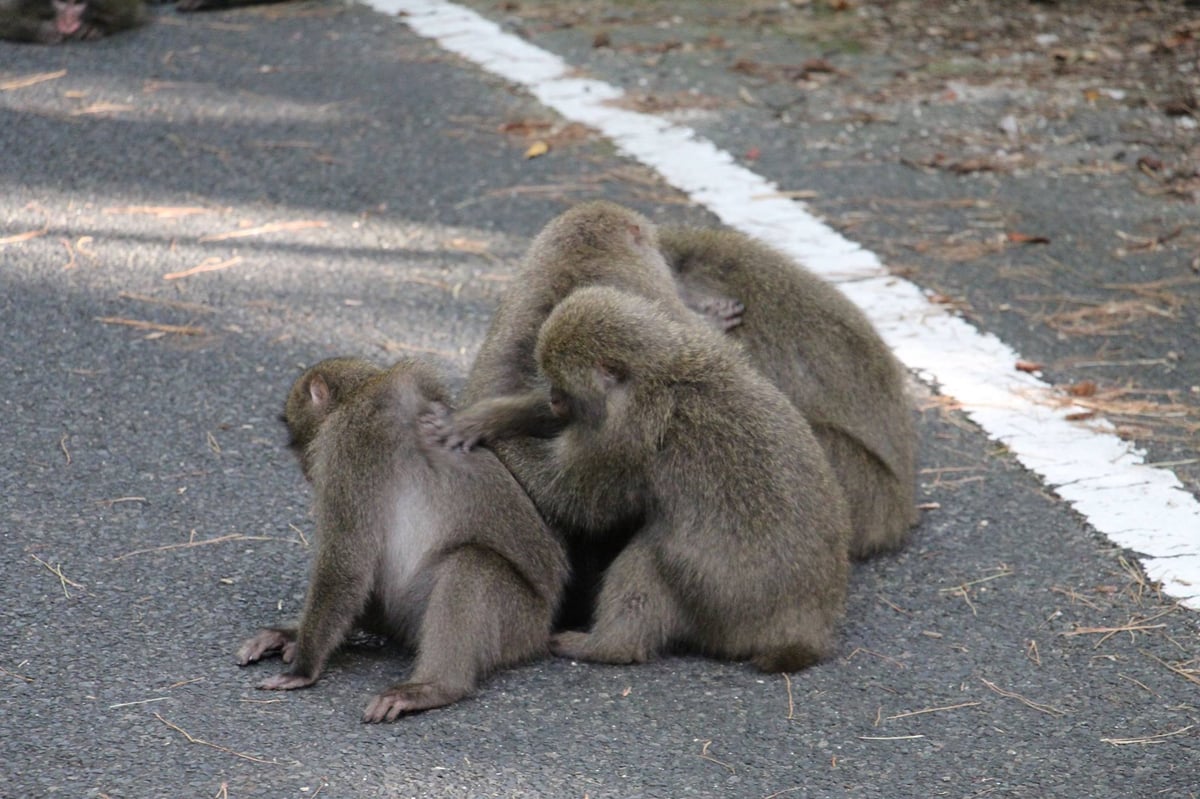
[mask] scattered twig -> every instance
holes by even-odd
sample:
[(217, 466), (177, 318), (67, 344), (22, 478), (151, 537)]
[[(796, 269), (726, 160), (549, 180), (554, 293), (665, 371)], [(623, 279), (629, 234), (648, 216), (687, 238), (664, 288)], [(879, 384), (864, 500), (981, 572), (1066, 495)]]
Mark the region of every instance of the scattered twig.
[(179, 549), (184, 549), (234, 541), (283, 541), (296, 543), (292, 540), (270, 536), (248, 536), (237, 533), (204, 540), (195, 540), (195, 531), (193, 530), (188, 542), (160, 546), (131, 551), (115, 557), (111, 560), (118, 561), (137, 555)]
[(1036, 640), (1031, 639), (1026, 649), (1026, 657), (1036, 665), (1041, 666), (1040, 654)]
[(40, 230), (30, 231), (5, 237), (0, 237), (0, 246), (19, 243), (33, 239), (44, 235), (48, 232), (48, 228), (44, 228)]
[(713, 741), (708, 740), (703, 743), (700, 755), (701, 758), (717, 764), (729, 770), (730, 774), (736, 774), (735, 768), (730, 764), (720, 760), (708, 754), (708, 750)]
[(213, 234), (200, 237), (199, 242), (214, 242), (249, 237), (268, 233), (328, 227), (328, 223), (322, 220), (297, 220), (292, 221), (269, 223), (254, 227), (239, 229), (218, 234)]
[(862, 647), (857, 647), (851, 653), (844, 658), (844, 662), (848, 662), (860, 653), (868, 654), (889, 662), (895, 664), (898, 668), (903, 669), (907, 668), (903, 662), (882, 654)]
[(1095, 610), (1100, 610), (1099, 606), (1077, 593), (1073, 588), (1056, 586), (1052, 586), (1049, 590), (1053, 592), (1062, 594), (1070, 599), (1073, 604), (1077, 602)]
[(784, 671), (782, 675), (785, 681), (788, 704), (788, 712), (786, 718), (790, 720), (794, 719), (794, 702), (791, 683), (789, 675)]
[(1161, 665), (1189, 681), (1200, 686), (1200, 669), (1185, 669), (1167, 662), (1144, 650), (1140, 650), (1145, 655), (1156, 661)]
[(919, 739), (927, 737), (922, 734), (913, 734), (911, 735), (887, 736), (857, 736), (860, 740), (871, 741), (885, 741), (906, 740)]
[(118, 317), (95, 317), (96, 321), (107, 324), (128, 326), (137, 329), (148, 330), (164, 333), (193, 336), (204, 335), (207, 331), (202, 327), (187, 325), (172, 325)]
[(309, 547), (309, 542), (303, 531), (299, 527), (289, 522), (288, 525), (298, 536), (300, 541), (305, 548)]
[(59, 446), (65, 457), (66, 465), (71, 465), (72, 461), (72, 457), (70, 452), (66, 445), (69, 435), (68, 433), (63, 433), (59, 441)]
[(1134, 683), (1149, 693), (1153, 694), (1155, 696), (1159, 696), (1159, 694), (1151, 689), (1144, 683), (1136, 679), (1122, 673), (1118, 673), (1118, 677)]
[(1096, 649), (1114, 635), (1121, 632), (1131, 632), (1146, 631), (1165, 628), (1166, 624), (1150, 624), (1148, 623), (1176, 611), (1179, 606), (1174, 606), (1144, 619), (1133, 618), (1127, 624), (1109, 627), (1080, 627), (1060, 634), (1065, 637), (1071, 637), (1080, 635), (1097, 634), (1103, 635), (1095, 644)]
[(25, 682), (30, 683), (34, 682), (34, 679), (8, 670), (0, 666), (0, 673)]
[(70, 595), (67, 589), (68, 586), (83, 590), (84, 586), (65, 577), (63, 573), (60, 565), (51, 566), (51, 565), (37, 556), (30, 554), (33, 559), (45, 567), (58, 577), (63, 589), (65, 597), (69, 599)]
[(67, 69), (51, 72), (39, 73), (0, 82), (0, 91), (9, 91), (29, 87), (40, 83), (58, 79), (67, 75)]
[(969, 587), (1014, 574), (1013, 570), (1005, 564), (1001, 564), (1000, 566), (996, 567), (997, 573), (973, 580), (964, 582), (952, 587), (939, 589), (943, 593), (949, 593), (961, 590), (965, 590)]
[(116, 504), (130, 502), (138, 502), (146, 504), (149, 504), (148, 500), (144, 497), (138, 496), (127, 496), (108, 499), (95, 500), (98, 504), (102, 504), (111, 507)]
[(116, 709), (130, 706), (146, 704), (167, 700), (169, 697), (156, 697), (147, 699), (114, 704), (109, 706), (108, 709)]
[(1040, 703), (1016, 693), (1002, 689), (1000, 687), (986, 679), (980, 678), (984, 685), (994, 692), (1007, 698), (1015, 699), (1035, 710), (1054, 716), (1065, 716), (1066, 712), (1053, 706)]
[(784, 789), (771, 794), (762, 799), (776, 799), (781, 796), (801, 790), (805, 787), (803, 786), (799, 786), (791, 788)]
[(935, 707), (901, 713), (885, 717), (884, 720), (893, 720), (913, 716), (937, 712), (952, 710), (968, 707), (981, 705), (983, 703), (976, 701), (971, 701), (948, 706)]
[(196, 266), (182, 271), (163, 274), (162, 279), (167, 280), (174, 280), (203, 273), (223, 270), (241, 263), (243, 260), (241, 256), (235, 256), (222, 261), (217, 258), (211, 257), (206, 259)]
[(254, 762), (273, 765), (279, 765), (278, 761), (265, 759), (242, 753), (236, 751), (195, 737), (182, 728), (165, 719), (155, 711), (154, 715), (158, 720), (167, 726), (183, 735), (188, 742), (201, 745), (207, 746), (234, 756)]
[(1135, 738), (1100, 738), (1102, 742), (1110, 743), (1115, 746), (1142, 744), (1156, 744), (1165, 742), (1165, 739), (1185, 733), (1193, 728), (1196, 725), (1189, 725), (1174, 731)]

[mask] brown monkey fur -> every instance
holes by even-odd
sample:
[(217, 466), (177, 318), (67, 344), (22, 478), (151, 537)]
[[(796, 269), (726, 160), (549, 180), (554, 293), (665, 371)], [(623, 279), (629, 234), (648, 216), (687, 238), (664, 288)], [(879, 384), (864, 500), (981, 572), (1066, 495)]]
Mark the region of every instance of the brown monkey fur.
[(266, 628), (244, 643), (236, 655), (241, 666), (277, 652), (290, 667), (261, 684), (260, 688), (285, 690), (313, 685), (329, 657), (354, 627), (395, 638), (417, 651), (410, 677), (373, 698), (362, 715), (365, 722), (391, 721), (402, 713), (446, 705), (473, 692), (480, 680), (494, 669), (545, 655), (553, 617), (568, 570), (562, 549), (517, 483), (490, 451), (454, 452), (433, 439), (434, 419), (448, 412), (449, 394), (431, 365), (412, 359), (401, 360), (388, 371), (358, 359), (329, 359), (306, 371), (289, 392), (284, 417), (304, 474), (313, 484), (318, 548), (299, 628)]
[[(597, 201), (578, 204), (549, 222), (534, 240), (510, 289), (503, 298), (469, 374), (462, 400), (466, 407), (483, 399), (518, 394), (531, 390), (548, 391), (537, 372), (533, 354), (539, 328), (556, 305), (578, 287), (603, 284), (655, 300), (671, 315), (685, 320), (695, 316), (679, 297), (674, 280), (659, 250), (655, 226), (642, 215), (611, 202)], [(554, 442), (545, 438), (524, 436), (500, 439), (490, 446), (531, 496), (539, 511), (567, 544), (572, 562), (572, 575), (558, 623), (568, 626), (586, 625), (601, 571), (623, 545), (640, 521), (613, 506), (602, 519), (598, 508), (579, 516), (561, 477), (554, 472), (551, 461)], [(470, 410), (455, 415), (454, 428), (468, 447), (477, 436), (471, 431)], [(604, 525), (608, 535), (582, 538), (572, 533), (580, 525)], [(711, 315), (718, 316), (723, 312), (719, 306)]]
[(557, 477), (558, 507), (584, 531), (605, 530), (615, 506), (640, 519), (640, 527), (604, 574), (591, 631), (559, 633), (551, 644), (557, 655), (611, 663), (641, 662), (675, 648), (736, 660), (749, 659), (765, 671), (795, 671), (829, 654), (845, 600), (850, 523), (846, 503), (823, 452), (800, 412), (720, 334), (695, 321), (679, 321), (650, 300), (607, 287), (579, 288), (555, 307), (538, 334), (534, 356), (552, 398), (539, 389), (482, 402), (471, 408), (482, 439), (495, 443), (502, 435), (549, 436), (548, 466)]
[(811, 425), (828, 458), (847, 499), (852, 521), (851, 556), (860, 557), (899, 546), (916, 520), (915, 493), (916, 435), (910, 402), (906, 394), (904, 370), (862, 312), (836, 288), (773, 249), (734, 231), (665, 227), (659, 231), (659, 243), (685, 297), (734, 297), (744, 305), (739, 324), (729, 329), (728, 336), (740, 343), (755, 367), (787, 395)]

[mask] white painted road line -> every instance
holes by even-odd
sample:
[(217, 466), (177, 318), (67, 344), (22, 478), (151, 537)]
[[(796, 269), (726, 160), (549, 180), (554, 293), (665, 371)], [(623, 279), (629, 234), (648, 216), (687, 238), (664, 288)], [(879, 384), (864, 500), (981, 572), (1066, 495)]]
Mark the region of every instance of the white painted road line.
[(1067, 414), (1080, 410), (1051, 401), (1052, 386), (1015, 368), (1020, 356), (993, 335), (981, 332), (927, 300), (917, 285), (888, 275), (876, 255), (840, 235), (792, 200), (781, 196), (775, 184), (737, 164), (732, 157), (691, 130), (654, 116), (618, 108), (609, 102), (624, 95), (622, 90), (604, 82), (576, 77), (565, 61), (505, 31), (473, 11), (442, 0), (366, 0), (380, 12), (405, 15), (401, 20), (419, 35), (435, 40), (444, 48), (523, 88), (567, 119), (590, 126), (612, 140), (623, 152), (653, 169), (731, 227), (770, 243), (834, 282), (864, 309), (903, 362), (960, 403), (965, 413), (992, 438), (1000, 442), (1099, 531), (1118, 544), (1140, 553), (1147, 574), (1189, 607), (1200, 609), (1200, 504), (1170, 471), (1147, 466), (1142, 452), (1116, 437), (1107, 423), (1067, 421)]

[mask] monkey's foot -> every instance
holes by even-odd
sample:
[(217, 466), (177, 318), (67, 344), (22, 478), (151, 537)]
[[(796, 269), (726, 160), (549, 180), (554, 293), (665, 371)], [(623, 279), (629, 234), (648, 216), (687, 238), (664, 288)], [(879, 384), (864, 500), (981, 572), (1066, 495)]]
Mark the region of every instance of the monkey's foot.
[(267, 628), (260, 630), (257, 634), (243, 643), (236, 654), (236, 661), (241, 667), (260, 660), (262, 657), (278, 653), (282, 655), (285, 662), (291, 662), (296, 646), (294, 634), (284, 630)]
[(465, 696), (467, 692), (436, 683), (402, 683), (389, 688), (374, 697), (363, 712), (362, 721), (367, 723), (390, 722), (396, 720), (401, 714), (421, 711), (447, 705)]
[(550, 649), (554, 655), (575, 660), (614, 664), (627, 664), (645, 662), (651, 659), (652, 653), (630, 648), (603, 646), (594, 634), (574, 631), (569, 631), (556, 634), (550, 638)]
[(308, 687), (316, 683), (316, 679), (311, 677), (283, 673), (270, 678), (261, 683), (257, 688), (261, 690), (293, 690)]

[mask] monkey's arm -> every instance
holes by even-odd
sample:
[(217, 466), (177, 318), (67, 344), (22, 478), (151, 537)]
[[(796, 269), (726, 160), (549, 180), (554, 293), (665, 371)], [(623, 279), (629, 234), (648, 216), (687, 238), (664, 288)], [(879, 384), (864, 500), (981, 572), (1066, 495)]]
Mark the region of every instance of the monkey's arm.
[(328, 658), (343, 641), (365, 609), (373, 586), (373, 571), (380, 557), (380, 544), (374, 530), (361, 528), (365, 526), (362, 518), (354, 518), (354, 499), (348, 496), (326, 504), (318, 513), (318, 537), (320, 544), (308, 591), (304, 610), (294, 645), (284, 641), (282, 648), (290, 667), (282, 673), (263, 682), (259, 687), (268, 690), (288, 690), (310, 686), (317, 681)]
[(489, 398), (476, 403), (451, 415), (438, 417), (432, 425), (433, 438), (448, 447), (469, 450), (481, 443), (488, 443), (507, 438), (522, 437), (549, 438), (560, 432), (566, 421), (554, 413), (548, 396), (544, 392), (532, 391), (523, 394)]
[(19, 5), (11, 9), (0, 9), (0, 38), (12, 41), (51, 44), (62, 42), (63, 36), (57, 31), (53, 19), (42, 19), (35, 13), (25, 10)]

